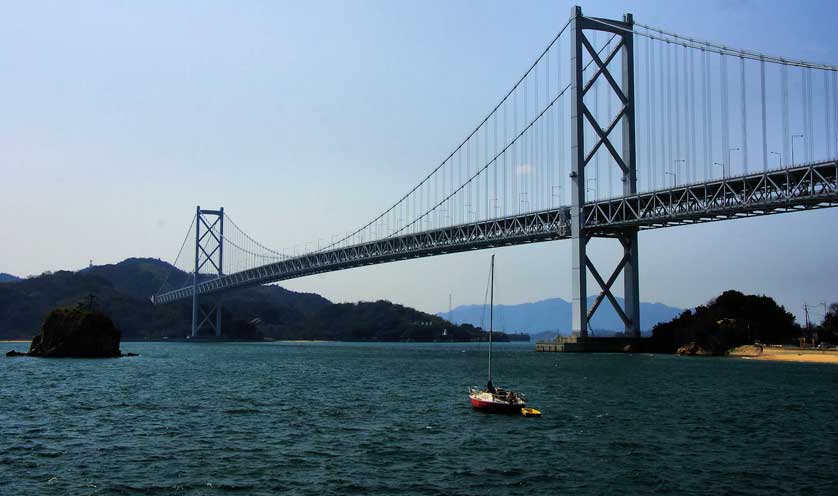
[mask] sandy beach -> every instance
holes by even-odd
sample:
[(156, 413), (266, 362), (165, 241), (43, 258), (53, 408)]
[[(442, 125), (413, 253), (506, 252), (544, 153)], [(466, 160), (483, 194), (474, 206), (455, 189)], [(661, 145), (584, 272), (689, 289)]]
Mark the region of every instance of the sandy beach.
[(773, 347), (769, 346), (760, 347), (753, 345), (747, 345), (738, 347), (730, 351), (727, 355), (745, 359), (779, 361), (815, 363), (827, 363), (838, 364), (838, 350), (827, 350), (800, 348)]

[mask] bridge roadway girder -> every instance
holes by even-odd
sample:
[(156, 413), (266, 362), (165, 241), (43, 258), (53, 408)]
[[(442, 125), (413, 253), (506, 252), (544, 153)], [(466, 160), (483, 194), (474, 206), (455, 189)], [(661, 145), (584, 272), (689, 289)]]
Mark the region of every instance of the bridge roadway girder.
[(592, 202), (585, 205), (584, 214), (586, 231), (612, 232), (623, 227), (636, 227), (642, 230), (731, 219), (838, 206), (838, 161), (829, 161), (773, 170), (735, 177), (685, 185), (631, 196)]
[[(830, 161), (681, 186), (624, 197), (592, 202), (585, 205), (585, 228), (602, 236), (616, 237), (628, 226), (644, 230), (838, 206), (838, 161)], [(235, 289), (368, 265), (475, 250), (570, 238), (570, 209), (566, 206), (546, 211), (524, 214), (395, 237), (296, 257), (237, 273), (198, 283), (198, 294), (221, 293)], [(192, 297), (192, 286), (155, 296), (153, 300), (157, 305)]]
[[(295, 257), (199, 283), (196, 288), (200, 294), (226, 291), (237, 288), (297, 278), (315, 274), (363, 266), (443, 254), (560, 239), (569, 237), (569, 210), (565, 207), (539, 212), (529, 213), (388, 238), (325, 251), (321, 251)], [(192, 286), (155, 296), (152, 301), (158, 304), (172, 302), (192, 295)]]

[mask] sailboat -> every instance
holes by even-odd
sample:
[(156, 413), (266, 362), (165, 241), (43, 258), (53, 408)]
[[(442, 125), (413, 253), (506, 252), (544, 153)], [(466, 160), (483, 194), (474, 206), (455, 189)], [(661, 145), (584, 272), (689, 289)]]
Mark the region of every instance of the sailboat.
[[(450, 292), (449, 295), (449, 311), (447, 317), (448, 321), (452, 323), (453, 323), (452, 306), (452, 296)], [(448, 337), (447, 328), (446, 328), (444, 329), (443, 330), (442, 337)]]
[(492, 348), (493, 314), (494, 276), (494, 253), (491, 258), (490, 275), (490, 305), (488, 338), (489, 348), (488, 384), (482, 391), (476, 387), (471, 388), (469, 396), (472, 408), (491, 413), (520, 414), (527, 410), (523, 394), (495, 386), (492, 381)]

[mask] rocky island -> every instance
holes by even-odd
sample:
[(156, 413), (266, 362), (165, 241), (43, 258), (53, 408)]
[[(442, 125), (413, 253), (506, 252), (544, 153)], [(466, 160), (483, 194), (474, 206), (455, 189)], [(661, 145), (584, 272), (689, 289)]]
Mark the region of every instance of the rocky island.
[(14, 351), (7, 352), (7, 356), (25, 356), (60, 358), (66, 357), (81, 358), (108, 358), (124, 356), (120, 350), (121, 333), (107, 315), (90, 305), (80, 305), (73, 307), (63, 307), (52, 310), (45, 319), (39, 334), (33, 338), (28, 354)]

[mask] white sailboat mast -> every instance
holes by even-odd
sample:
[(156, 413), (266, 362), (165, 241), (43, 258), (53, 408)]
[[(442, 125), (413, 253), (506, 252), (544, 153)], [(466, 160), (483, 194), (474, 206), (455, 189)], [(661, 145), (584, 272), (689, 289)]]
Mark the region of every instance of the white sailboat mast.
[(488, 376), (489, 386), (492, 382), (492, 364), (493, 322), (493, 304), (494, 282), (494, 261), (495, 257), (493, 253), (491, 258), (490, 277), (490, 308), (489, 331), (489, 361)]

